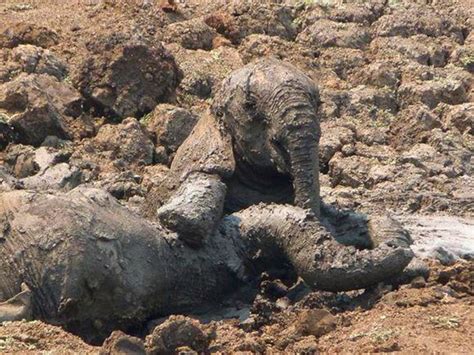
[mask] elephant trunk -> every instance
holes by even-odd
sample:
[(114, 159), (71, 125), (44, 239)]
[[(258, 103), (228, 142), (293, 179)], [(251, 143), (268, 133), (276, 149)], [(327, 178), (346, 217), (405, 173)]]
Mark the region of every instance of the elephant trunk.
[(280, 126), (276, 139), (285, 151), (286, 168), (293, 180), (294, 198), (295, 205), (304, 209), (310, 209), (315, 215), (320, 216), (319, 160), (318, 150), (320, 135), (319, 117), (318, 113), (319, 97), (318, 91), (311, 83), (289, 80), (276, 88), (263, 101), (269, 103), (267, 116), (275, 118)]
[(246, 255), (253, 264), (263, 271), (266, 267), (275, 265), (275, 260), (283, 259), (285, 263), (291, 264), (298, 275), (312, 288), (316, 289), (336, 292), (366, 288), (400, 274), (409, 263), (414, 256), (410, 247), (411, 239), (397, 222), (387, 217), (381, 217), (369, 221), (367, 226), (361, 226), (353, 231), (353, 240), (357, 242), (357, 236), (369, 230), (369, 238), (376, 237), (377, 245), (371, 250), (360, 250), (353, 246), (345, 246), (336, 241), (337, 235), (332, 232), (321, 222), (305, 210), (290, 205), (260, 205), (248, 208), (224, 219), (224, 223), (235, 223), (234, 229), (239, 233), (238, 238), (244, 242)]
[(287, 146), (289, 157), (290, 171), (293, 181), (294, 194), (295, 198), (294, 201), (295, 205), (304, 209), (310, 209), (316, 216), (320, 217), (320, 200), (319, 169), (318, 144), (319, 137), (315, 131), (311, 132), (311, 127), (305, 127), (305, 130), (298, 130), (294, 132), (288, 138)]

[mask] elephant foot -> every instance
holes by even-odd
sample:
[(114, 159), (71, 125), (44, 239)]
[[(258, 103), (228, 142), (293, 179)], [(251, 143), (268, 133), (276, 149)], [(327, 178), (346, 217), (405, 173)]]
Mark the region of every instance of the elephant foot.
[(174, 196), (164, 205), (157, 210), (157, 217), (160, 223), (172, 231), (178, 233), (178, 238), (187, 244), (192, 247), (201, 247), (207, 236), (211, 234), (214, 230), (223, 213), (224, 201), (226, 193), (226, 187), (220, 180), (218, 176), (201, 173), (194, 173), (189, 176), (181, 186)]
[(32, 293), (27, 285), (23, 283), (21, 286), (21, 292), (16, 295), (8, 300), (4, 302), (0, 303), (0, 322), (11, 321), (17, 321), (25, 319), (27, 320), (31, 318), (32, 312)]

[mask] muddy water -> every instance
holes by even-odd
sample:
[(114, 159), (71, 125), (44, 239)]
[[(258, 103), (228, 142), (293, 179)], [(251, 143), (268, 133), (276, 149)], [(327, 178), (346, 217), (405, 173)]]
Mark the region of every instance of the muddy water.
[(397, 218), (411, 234), (414, 241), (413, 249), (417, 256), (424, 258), (429, 257), (442, 258), (444, 257), (456, 259), (461, 258), (470, 259), (474, 259), (474, 219), (463, 218), (455, 216), (430, 216), (414, 215), (412, 216), (399, 216)]

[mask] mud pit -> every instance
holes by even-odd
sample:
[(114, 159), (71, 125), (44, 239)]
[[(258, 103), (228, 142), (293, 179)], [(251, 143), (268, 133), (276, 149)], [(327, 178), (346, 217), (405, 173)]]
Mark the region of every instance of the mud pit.
[(412, 248), (416, 255), (423, 258), (430, 257), (437, 257), (447, 264), (453, 263), (455, 261), (460, 259), (471, 260), (474, 258), (474, 225), (472, 220), (451, 216), (410, 216), (408, 217), (401, 217), (399, 220), (409, 231), (414, 240)]
[[(190, 349), (197, 351), (314, 352), (318, 350), (409, 351), (443, 350), (450, 338), (449, 348), (463, 351), (460, 339), (470, 337), (472, 297), (472, 164), (472, 82), (470, 18), (460, 2), (426, 5), (374, 2), (332, 5), (234, 2), (219, 9), (191, 1), (161, 9), (157, 2), (138, 5), (95, 2), (75, 9), (68, 4), (24, 5), (8, 0), (0, 9), (4, 22), (0, 37), (0, 80), (2, 212), (1, 267), (0, 301), (22, 293), (0, 305), (2, 320), (37, 317), (80, 335), (86, 340), (100, 345), (113, 329), (121, 329), (138, 338), (115, 332), (102, 346), (105, 353), (128, 349), (159, 353)], [(37, 323), (12, 323), (1, 326), (0, 350), (98, 351), (56, 328)], [(426, 335), (435, 328), (438, 340), (422, 347), (423, 337), (413, 339), (404, 325), (413, 323)], [(398, 223), (381, 215), (393, 216), (411, 233), (417, 258), (401, 273), (411, 259), (410, 238)], [(67, 339), (70, 347), (43, 341), (46, 331)], [(184, 313), (200, 319), (201, 323), (181, 316), (165, 319), (171, 313)], [(54, 18), (44, 15), (48, 5), (60, 16)], [(375, 321), (379, 317), (400, 318), (400, 322)]]

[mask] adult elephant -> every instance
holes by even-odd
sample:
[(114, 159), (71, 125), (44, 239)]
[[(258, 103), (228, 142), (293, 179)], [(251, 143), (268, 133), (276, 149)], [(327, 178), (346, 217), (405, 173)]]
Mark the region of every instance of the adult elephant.
[[(63, 326), (91, 341), (103, 340), (114, 329), (136, 329), (148, 320), (175, 313), (195, 311), (201, 306), (216, 303), (241, 285), (250, 285), (264, 271), (288, 265), (314, 289), (337, 291), (365, 288), (396, 275), (402, 271), (412, 258), (409, 238), (397, 223), (389, 219), (366, 220), (350, 214), (335, 216), (340, 224), (350, 226), (350, 235), (359, 237), (346, 240), (357, 247), (340, 244), (346, 231), (333, 230), (334, 221), (319, 220), (306, 210), (294, 206), (269, 204), (254, 206), (223, 218), (214, 232), (209, 232), (202, 246), (197, 249), (187, 246), (176, 235), (128, 210), (110, 195), (102, 190), (79, 187), (71, 191), (50, 193), (19, 190), (0, 193), (0, 322), (31, 317)], [(373, 243), (373, 249), (358, 250), (365, 245), (360, 236), (365, 236), (365, 243)]]

